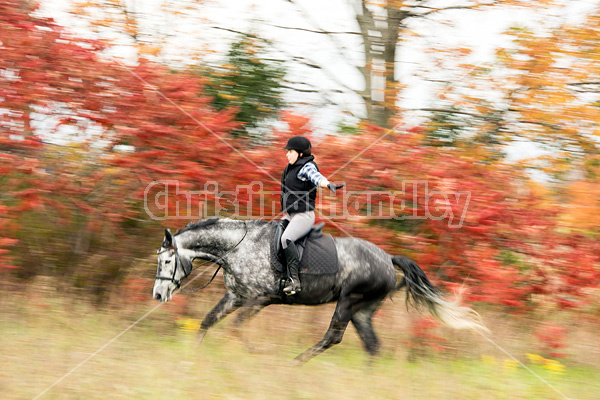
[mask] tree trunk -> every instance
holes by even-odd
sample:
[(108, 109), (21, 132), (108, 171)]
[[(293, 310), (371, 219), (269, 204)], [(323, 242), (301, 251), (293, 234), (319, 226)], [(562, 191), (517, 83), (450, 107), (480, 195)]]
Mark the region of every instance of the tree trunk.
[(396, 101), (398, 90), (398, 83), (394, 76), (396, 48), (398, 37), (398, 31), (402, 21), (410, 15), (393, 7), (383, 8), (376, 14), (370, 11), (365, 1), (361, 1), (361, 6), (357, 13), (357, 19), (364, 42), (365, 58), (365, 67), (360, 69), (365, 81), (365, 90), (360, 93), (365, 102), (367, 114), (367, 120), (381, 127), (390, 128), (392, 124), (391, 120), (396, 112)]

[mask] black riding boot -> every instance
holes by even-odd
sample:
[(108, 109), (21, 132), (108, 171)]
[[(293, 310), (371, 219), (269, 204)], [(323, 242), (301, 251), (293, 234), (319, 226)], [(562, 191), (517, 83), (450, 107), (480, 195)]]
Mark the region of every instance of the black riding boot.
[(299, 277), (298, 269), (300, 261), (298, 256), (298, 252), (296, 246), (294, 242), (290, 242), (287, 247), (283, 250), (286, 259), (288, 272), (288, 280), (286, 286), (283, 290), (287, 295), (293, 295), (297, 293), (301, 292), (301, 285)]

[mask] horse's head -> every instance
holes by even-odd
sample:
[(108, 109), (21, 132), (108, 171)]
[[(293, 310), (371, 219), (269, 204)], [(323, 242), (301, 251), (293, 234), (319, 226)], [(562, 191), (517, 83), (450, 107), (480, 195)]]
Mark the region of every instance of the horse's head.
[(177, 244), (175, 238), (171, 233), (169, 229), (165, 229), (165, 237), (158, 252), (158, 265), (155, 284), (153, 291), (153, 296), (157, 301), (166, 302), (171, 300), (173, 291), (179, 288), (182, 280), (190, 274), (192, 265), (189, 259), (179, 254)]
[(170, 300), (174, 291), (181, 287), (181, 282), (191, 274), (194, 269), (193, 264), (194, 259), (202, 259), (206, 261), (197, 266), (210, 262), (219, 264), (225, 262), (224, 257), (236, 249), (246, 236), (248, 229), (245, 222), (242, 222), (245, 230), (243, 235), (240, 239), (228, 229), (222, 229), (218, 218), (210, 218), (206, 220), (201, 220), (196, 223), (190, 223), (183, 229), (172, 235), (169, 229), (165, 229), (165, 236), (158, 252), (158, 268), (153, 292), (153, 296), (157, 301), (165, 302)]

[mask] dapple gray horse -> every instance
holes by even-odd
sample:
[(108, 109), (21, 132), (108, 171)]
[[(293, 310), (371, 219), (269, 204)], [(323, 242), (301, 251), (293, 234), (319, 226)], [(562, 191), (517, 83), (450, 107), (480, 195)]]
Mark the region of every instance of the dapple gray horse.
[[(487, 330), (476, 312), (469, 308), (444, 299), (439, 291), (430, 282), (420, 267), (406, 257), (393, 257), (372, 243), (356, 238), (334, 238), (338, 259), (338, 273), (330, 275), (302, 275), (302, 292), (293, 296), (282, 296), (280, 287), (281, 273), (271, 266), (270, 243), (274, 223), (261, 220), (245, 221), (213, 218), (189, 225), (174, 235), (167, 229), (158, 257), (158, 268), (153, 293), (154, 298), (162, 302), (169, 301), (173, 293), (191, 272), (193, 259), (202, 259), (214, 262), (223, 268), (224, 282), (228, 292), (201, 322), (200, 340), (204, 337), (208, 329), (223, 318), (238, 309), (243, 308), (236, 320), (236, 326), (269, 304), (292, 304), (315, 305), (337, 301), (337, 305), (329, 328), (321, 341), (295, 358), (303, 363), (334, 345), (340, 343), (349, 322), (353, 323), (368, 353), (375, 356), (380, 345), (372, 327), (372, 315), (389, 293), (406, 287), (408, 303), (411, 299), (415, 306), (423, 305), (441, 322), (454, 328), (469, 328), (483, 331)], [(403, 277), (397, 285), (396, 271), (402, 271)]]

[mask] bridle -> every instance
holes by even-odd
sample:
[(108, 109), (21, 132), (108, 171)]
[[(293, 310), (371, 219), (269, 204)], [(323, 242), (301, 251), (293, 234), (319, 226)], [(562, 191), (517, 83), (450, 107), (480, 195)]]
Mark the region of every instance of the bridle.
[[(171, 277), (168, 277), (156, 275), (154, 279), (161, 280), (167, 280), (173, 283), (177, 286), (177, 289), (181, 289), (181, 282), (189, 276), (194, 271), (207, 263), (216, 261), (222, 259), (238, 247), (247, 235), (248, 231), (247, 225), (245, 221), (244, 222), (245, 231), (243, 236), (235, 246), (225, 252), (222, 256), (218, 257), (213, 260), (207, 260), (193, 268), (193, 261), (200, 257), (195, 257), (190, 260), (183, 261), (180, 257), (175, 240), (175, 236), (172, 237), (172, 248), (158, 249), (157, 254), (161, 254), (173, 248), (175, 259), (175, 265), (173, 269), (173, 273)], [(219, 263), (218, 267), (208, 283), (196, 289), (199, 290), (206, 288), (214, 279), (221, 268)], [(184, 274), (183, 278), (178, 279), (175, 278), (180, 264)]]

